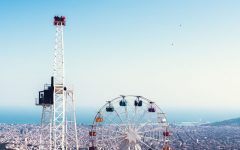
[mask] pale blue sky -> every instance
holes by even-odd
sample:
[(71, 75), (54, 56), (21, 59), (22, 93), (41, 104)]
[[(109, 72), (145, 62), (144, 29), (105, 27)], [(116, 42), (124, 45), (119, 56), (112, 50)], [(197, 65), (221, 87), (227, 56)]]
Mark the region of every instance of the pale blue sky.
[(203, 118), (208, 115), (212, 116), (210, 120), (235, 117), (240, 115), (239, 107), (240, 103), (240, 26), (240, 1), (236, 0), (203, 0), (199, 1), (159, 0), (75, 0), (67, 1), (59, 0), (47, 1), (27, 0), (23, 1), (13, 0), (1, 0), (0, 5), (0, 15), (1, 21), (0, 28), (0, 65), (1, 69), (0, 82), (0, 109), (9, 110), (16, 113), (23, 110), (27, 112), (40, 112), (40, 108), (34, 105), (34, 99), (42, 88), (44, 83), (49, 82), (52, 71), (54, 39), (55, 28), (52, 24), (53, 15), (65, 15), (67, 19), (67, 25), (65, 31), (65, 46), (66, 74), (67, 84), (74, 85), (77, 98), (77, 106), (80, 114), (94, 113), (105, 101), (122, 94), (131, 94), (142, 95), (156, 101), (172, 120), (178, 120), (179, 116), (190, 114), (193, 119)]

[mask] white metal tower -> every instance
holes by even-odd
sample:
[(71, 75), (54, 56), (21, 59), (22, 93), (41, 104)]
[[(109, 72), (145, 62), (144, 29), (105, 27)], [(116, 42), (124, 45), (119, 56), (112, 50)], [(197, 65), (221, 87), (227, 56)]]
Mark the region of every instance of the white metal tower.
[(53, 74), (54, 78), (54, 83), (53, 102), (54, 100), (53, 107), (54, 112), (53, 117), (53, 130), (54, 148), (57, 149), (65, 149), (65, 112), (66, 96), (65, 84), (64, 75), (64, 48), (63, 33), (63, 29), (65, 25), (65, 17), (54, 17), (54, 24), (56, 27), (56, 32), (54, 54), (54, 70)]
[(72, 89), (68, 89), (66, 92), (66, 118), (66, 135), (65, 133), (66, 141), (66, 149), (70, 149), (71, 150), (75, 149), (78, 150), (79, 147), (78, 142), (77, 130), (76, 119), (75, 99), (73, 90)]
[(41, 106), (42, 106), (41, 126), (40, 133), (39, 149), (42, 150), (47, 150), (45, 149), (52, 150), (53, 148), (53, 144), (52, 146), (53, 140), (52, 132), (53, 122), (53, 76), (51, 79), (51, 86), (50, 84), (46, 84), (44, 85), (44, 89), (43, 91), (39, 91), (39, 97), (40, 98), (36, 99), (36, 105)]
[(40, 140), (40, 144), (39, 149), (42, 150), (48, 149), (51, 150), (52, 148), (52, 111), (53, 113), (52, 108), (52, 106), (48, 106), (47, 105), (43, 106), (41, 122), (41, 127)]
[(41, 125), (40, 149), (52, 150), (71, 150), (78, 149), (77, 134), (76, 117), (75, 104), (74, 100), (73, 90), (67, 89), (65, 85), (64, 68), (64, 51), (63, 30), (66, 23), (64, 15), (60, 17), (56, 16), (54, 18), (54, 24), (56, 27), (56, 32), (54, 52), (54, 68), (51, 86), (46, 86), (45, 90), (39, 92), (39, 100), (37, 104), (43, 106), (43, 110), (42, 114)]

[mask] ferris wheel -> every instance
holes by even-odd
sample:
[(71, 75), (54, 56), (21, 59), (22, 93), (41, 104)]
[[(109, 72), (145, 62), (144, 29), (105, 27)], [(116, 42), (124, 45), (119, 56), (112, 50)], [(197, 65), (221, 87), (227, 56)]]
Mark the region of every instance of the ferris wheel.
[(170, 133), (168, 128), (169, 126), (165, 115), (161, 109), (152, 101), (146, 98), (139, 96), (128, 95), (126, 96), (122, 95), (110, 101), (107, 101), (105, 105), (98, 111), (95, 117), (93, 122), (92, 127), (89, 133), (91, 143), (91, 147), (89, 147), (89, 150), (148, 150), (170, 150), (169, 143), (169, 139)]

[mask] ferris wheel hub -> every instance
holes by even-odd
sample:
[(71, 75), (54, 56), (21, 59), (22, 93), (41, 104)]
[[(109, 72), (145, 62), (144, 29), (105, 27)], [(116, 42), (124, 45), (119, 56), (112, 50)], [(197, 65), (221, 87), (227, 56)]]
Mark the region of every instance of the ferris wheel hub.
[(130, 127), (127, 131), (126, 133), (125, 131), (125, 140), (130, 144), (135, 144), (133, 145), (137, 144), (137, 140), (138, 142), (141, 138), (141, 137), (137, 131), (136, 129)]

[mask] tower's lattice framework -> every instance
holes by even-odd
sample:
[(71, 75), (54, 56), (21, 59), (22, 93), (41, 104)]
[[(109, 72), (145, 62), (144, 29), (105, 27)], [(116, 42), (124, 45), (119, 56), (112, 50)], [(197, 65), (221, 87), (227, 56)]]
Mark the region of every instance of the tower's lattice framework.
[(61, 150), (74, 149), (78, 149), (78, 144), (76, 120), (75, 101), (74, 97), (73, 90), (69, 89), (65, 86), (64, 63), (64, 47), (63, 32), (66, 21), (64, 16), (59, 17), (55, 15), (54, 20), (54, 24), (56, 27), (56, 31), (54, 53), (54, 65), (53, 76), (51, 79), (51, 85), (45, 85), (44, 90), (39, 92), (39, 98), (36, 105), (41, 105), (43, 108), (42, 112), (41, 127), (40, 145), (39, 146), (40, 149), (53, 150)]
[(54, 19), (54, 24), (56, 27), (56, 35), (54, 53), (54, 88), (53, 95), (54, 101), (53, 108), (54, 106), (53, 121), (53, 133), (54, 145), (55, 149), (64, 149), (65, 145), (64, 140), (65, 142), (65, 116), (66, 110), (65, 112), (66, 96), (65, 86), (64, 73), (64, 51), (63, 34), (63, 30), (65, 23), (65, 18), (59, 18), (59, 20), (56, 16)]

